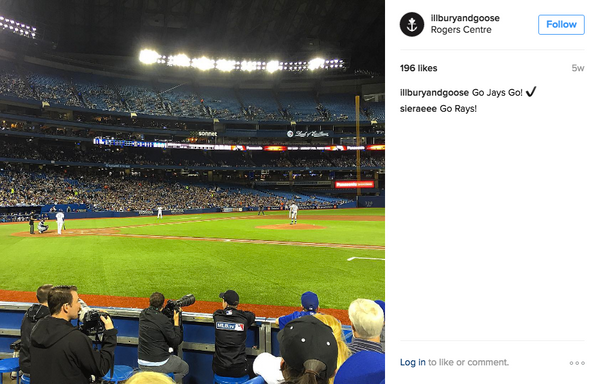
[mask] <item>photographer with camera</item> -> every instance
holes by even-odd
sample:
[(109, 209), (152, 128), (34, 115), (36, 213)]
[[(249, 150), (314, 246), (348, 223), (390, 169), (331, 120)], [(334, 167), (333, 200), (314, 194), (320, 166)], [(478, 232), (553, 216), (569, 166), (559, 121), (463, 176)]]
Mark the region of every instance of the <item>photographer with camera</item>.
[(76, 286), (55, 286), (48, 292), (48, 305), (51, 315), (38, 321), (31, 332), (31, 382), (37, 384), (55, 384), (59, 383), (80, 384), (89, 384), (91, 376), (102, 377), (114, 366), (114, 353), (117, 343), (117, 331), (114, 327), (111, 318), (106, 314), (100, 317), (105, 329), (100, 350), (95, 350), (91, 341), (86, 335), (71, 324), (71, 320), (77, 319), (81, 306)]
[(185, 297), (178, 302), (168, 301), (167, 306), (163, 307), (165, 299), (163, 293), (155, 292), (150, 297), (150, 306), (142, 311), (140, 315), (139, 330), (138, 363), (141, 371), (151, 371), (163, 373), (173, 373), (176, 382), (180, 382), (189, 370), (188, 364), (178, 356), (171, 354), (170, 349), (175, 350), (183, 342), (183, 327), (181, 323), (181, 306), (190, 305), (182, 302)]

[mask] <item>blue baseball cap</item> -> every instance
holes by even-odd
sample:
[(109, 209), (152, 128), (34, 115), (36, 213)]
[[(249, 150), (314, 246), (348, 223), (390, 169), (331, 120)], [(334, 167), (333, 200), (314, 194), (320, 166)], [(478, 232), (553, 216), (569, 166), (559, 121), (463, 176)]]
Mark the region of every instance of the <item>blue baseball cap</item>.
[(375, 300), (375, 304), (376, 302), (382, 309), (384, 313), (384, 318), (385, 316), (385, 302), (381, 300)]
[(310, 291), (306, 291), (308, 292), (303, 293), (301, 297), (301, 303), (303, 308), (308, 311), (316, 311), (319, 306), (319, 303), (318, 296), (314, 293)]

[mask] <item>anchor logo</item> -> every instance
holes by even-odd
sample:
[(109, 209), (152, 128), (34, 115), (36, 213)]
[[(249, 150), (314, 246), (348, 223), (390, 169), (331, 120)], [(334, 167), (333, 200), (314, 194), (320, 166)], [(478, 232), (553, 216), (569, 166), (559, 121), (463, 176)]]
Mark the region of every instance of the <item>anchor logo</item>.
[(416, 29), (415, 22), (414, 18), (410, 18), (412, 19), (409, 19), (409, 25), (408, 30), (411, 32), (415, 32), (417, 28)]
[(411, 12), (404, 15), (401, 19), (400, 24), (400, 28), (403, 33), (408, 36), (413, 37), (419, 35), (423, 31), (424, 27), (424, 21), (422, 17), (418, 14), (413, 12)]

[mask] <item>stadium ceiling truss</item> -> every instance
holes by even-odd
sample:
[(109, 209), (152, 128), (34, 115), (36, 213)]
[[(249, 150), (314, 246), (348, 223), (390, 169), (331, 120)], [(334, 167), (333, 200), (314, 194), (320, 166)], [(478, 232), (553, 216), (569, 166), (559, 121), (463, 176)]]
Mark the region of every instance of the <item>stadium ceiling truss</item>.
[(369, 1), (327, 0), (69, 0), (53, 0), (41, 2), (34, 0), (0, 0), (0, 10), (15, 18), (37, 25), (46, 40), (51, 40), (57, 53), (93, 57), (98, 61), (103, 55), (136, 56), (143, 47), (154, 46), (158, 51), (168, 49), (185, 51), (191, 56), (199, 53), (262, 58), (268, 55), (280, 55), (282, 60), (293, 60), (319, 54), (343, 56), (350, 59), (352, 68), (384, 73), (384, 0)]

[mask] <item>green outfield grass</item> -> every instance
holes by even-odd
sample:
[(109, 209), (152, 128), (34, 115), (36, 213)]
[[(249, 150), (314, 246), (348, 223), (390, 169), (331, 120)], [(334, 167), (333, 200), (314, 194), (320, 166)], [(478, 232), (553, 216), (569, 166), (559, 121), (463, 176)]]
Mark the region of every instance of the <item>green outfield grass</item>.
[[(384, 259), (384, 250), (325, 248), (285, 245), (235, 243), (227, 241), (200, 241), (189, 239), (167, 239), (96, 236), (61, 237), (54, 233), (22, 237), (12, 236), (14, 232), (29, 232), (27, 223), (16, 225), (0, 225), (1, 256), (0, 289), (30, 291), (45, 283), (78, 285), (80, 293), (123, 296), (146, 297), (159, 290), (172, 299), (192, 292), (198, 300), (218, 301), (217, 294), (227, 289), (236, 289), (244, 303), (297, 306), (301, 292), (308, 290), (318, 292), (323, 308), (345, 308), (356, 297), (384, 299), (384, 262), (379, 260), (347, 259), (353, 257)], [(116, 219), (66, 220), (67, 232), (77, 229), (114, 228), (124, 234), (264, 240), (384, 246), (384, 221), (356, 221), (348, 216), (384, 216), (384, 209), (299, 211), (298, 224), (313, 224), (327, 228), (312, 230), (279, 230), (254, 228), (258, 226), (290, 223), (285, 212), (267, 212), (277, 219), (255, 218), (256, 213), (243, 213), (166, 216), (161, 220), (151, 217)], [(339, 220), (316, 220), (320, 215), (339, 216)], [(50, 230), (56, 230), (56, 222), (50, 222)]]

